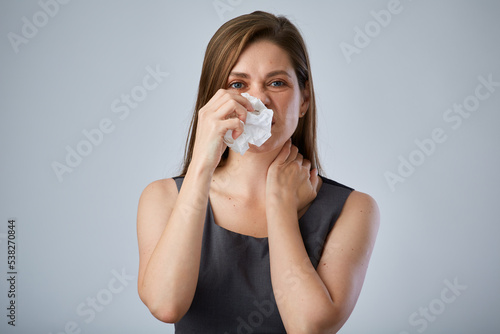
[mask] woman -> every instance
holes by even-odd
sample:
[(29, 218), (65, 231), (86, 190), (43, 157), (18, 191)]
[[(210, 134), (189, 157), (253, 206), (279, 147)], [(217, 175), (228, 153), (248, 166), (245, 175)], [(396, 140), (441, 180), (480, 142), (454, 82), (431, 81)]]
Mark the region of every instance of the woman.
[[(318, 175), (319, 165), (316, 147), (315, 106), (313, 85), (306, 48), (298, 30), (285, 18), (262, 12), (256, 12), (233, 19), (224, 24), (211, 39), (206, 51), (182, 174), (175, 178), (156, 181), (147, 186), (140, 198), (138, 212), (138, 236), (140, 256), (138, 284), (139, 295), (155, 317), (165, 322), (174, 323), (178, 333), (335, 333), (341, 328), (353, 310), (362, 286), (379, 225), (378, 207), (370, 196)], [(225, 133), (232, 129), (235, 140), (242, 132), (247, 112), (253, 110), (252, 105), (242, 95), (243, 91), (258, 98), (274, 113), (270, 138), (260, 147), (252, 146), (243, 156), (227, 148), (223, 140)]]

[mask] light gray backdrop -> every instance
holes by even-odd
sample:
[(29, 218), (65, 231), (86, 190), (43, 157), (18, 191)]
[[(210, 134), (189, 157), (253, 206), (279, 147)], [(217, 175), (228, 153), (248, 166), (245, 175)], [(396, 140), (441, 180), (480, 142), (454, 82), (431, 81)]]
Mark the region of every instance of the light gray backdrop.
[[(0, 333), (173, 333), (173, 327), (155, 320), (138, 298), (136, 287), (138, 256), (135, 225), (138, 200), (143, 187), (154, 180), (175, 175), (180, 165), (206, 44), (219, 26), (230, 18), (259, 9), (286, 15), (301, 29), (309, 48), (319, 108), (319, 147), (327, 176), (373, 196), (379, 204), (382, 218), (378, 240), (359, 302), (341, 333), (498, 333), (500, 329), (499, 205), (500, 39), (500, 3), (496, 1), (427, 1), (423, 0), (331, 1), (251, 1), (247, 0), (147, 1), (5, 1), (0, 1), (0, 111), (1, 188), (0, 207)], [(15, 298), (9, 298), (8, 219), (16, 218)], [(11, 299), (15, 302), (16, 326), (8, 325)]]

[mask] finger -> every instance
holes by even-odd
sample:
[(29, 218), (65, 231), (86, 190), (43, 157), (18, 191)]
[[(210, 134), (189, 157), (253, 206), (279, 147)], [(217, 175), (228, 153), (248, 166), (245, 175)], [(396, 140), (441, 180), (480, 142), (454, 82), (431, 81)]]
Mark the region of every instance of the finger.
[[(300, 166), (303, 166), (303, 163), (304, 159), (302, 154), (298, 153), (297, 153), (295, 160), (298, 164), (299, 163)], [(297, 151), (298, 152), (298, 148)]]
[(241, 95), (227, 90), (219, 90), (222, 91), (220, 94), (219, 91), (216, 93), (220, 95), (216, 101), (217, 102), (219, 106), (225, 103), (230, 100), (233, 100), (237, 102), (243, 106), (247, 111), (254, 111), (254, 109), (250, 101)]
[(317, 188), (319, 181), (318, 169), (316, 168), (315, 168), (310, 171), (310, 181), (315, 193), (317, 193)]
[(254, 111), (254, 109), (252, 105), (248, 99), (239, 94), (234, 94), (236, 95), (232, 95), (236, 101), (240, 103), (242, 105), (248, 110), (246, 111)]
[(232, 137), (233, 139), (237, 139), (243, 132), (243, 124), (240, 119), (236, 118), (232, 118), (223, 121), (223, 127), (220, 132), (221, 136), (224, 136), (228, 130), (232, 130)]
[(221, 98), (226, 94), (227, 94), (227, 91), (223, 89), (219, 89), (205, 105), (204, 108), (210, 109), (212, 108), (216, 110), (220, 105), (222, 105), (224, 101), (221, 102)]
[[(206, 105), (201, 108), (200, 111), (217, 111), (228, 102), (232, 100), (243, 106), (243, 110), (250, 111), (254, 111), (254, 110), (250, 102), (245, 98), (239, 94), (223, 89), (219, 89), (206, 104)], [(236, 115), (245, 122), (246, 120), (246, 112), (242, 111), (239, 113)], [(227, 118), (223, 115), (217, 115), (222, 118)]]
[(309, 172), (310, 172), (311, 166), (311, 162), (307, 159), (303, 159), (302, 163), (302, 167), (308, 171)]
[(238, 120), (238, 127), (235, 129), (234, 129), (232, 133), (232, 137), (233, 139), (237, 139), (242, 133), (243, 135), (244, 129), (244, 124), (240, 119), (236, 119)]
[(291, 139), (288, 139), (287, 142), (285, 142), (280, 152), (277, 156), (274, 161), (278, 162), (279, 164), (283, 164), (287, 159), (290, 153), (291, 143)]
[(217, 109), (215, 113), (215, 117), (222, 119), (230, 118), (232, 116), (230, 115), (235, 115), (237, 118), (244, 122), (246, 121), (247, 112), (248, 112), (246, 108), (237, 101), (233, 99), (229, 99)]
[[(299, 152), (298, 154), (298, 150), (297, 146), (296, 146), (292, 144), (290, 149), (290, 153), (287, 159), (287, 161), (293, 161), (297, 159)], [(301, 160), (300, 162), (302, 162)]]

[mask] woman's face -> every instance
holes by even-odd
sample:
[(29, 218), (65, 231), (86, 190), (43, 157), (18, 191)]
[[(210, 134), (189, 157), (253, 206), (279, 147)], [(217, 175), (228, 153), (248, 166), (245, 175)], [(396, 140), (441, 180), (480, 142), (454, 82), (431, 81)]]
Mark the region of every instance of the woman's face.
[(307, 111), (309, 100), (307, 90), (301, 90), (299, 86), (297, 76), (287, 53), (277, 45), (267, 40), (261, 40), (248, 45), (240, 55), (228, 78), (227, 88), (239, 93), (245, 92), (260, 99), (268, 108), (274, 110), (273, 122), (271, 130), (272, 135), (260, 148), (250, 144), (250, 151), (261, 152), (281, 148), (286, 141), (290, 138), (296, 129), (299, 117)]

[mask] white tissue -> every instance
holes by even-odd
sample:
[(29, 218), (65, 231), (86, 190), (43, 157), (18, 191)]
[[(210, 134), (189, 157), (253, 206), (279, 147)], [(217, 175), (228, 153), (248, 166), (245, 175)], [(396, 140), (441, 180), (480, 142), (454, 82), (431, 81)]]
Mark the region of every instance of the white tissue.
[(271, 137), (271, 127), (273, 115), (273, 110), (267, 109), (260, 99), (249, 95), (248, 93), (242, 93), (241, 95), (248, 99), (252, 105), (255, 111), (251, 112), (247, 112), (247, 116), (246, 121), (243, 125), (244, 131), (237, 139), (232, 139), (232, 130), (228, 130), (224, 137), (224, 142), (232, 149), (242, 155), (249, 149), (249, 143), (259, 147), (269, 138)]

